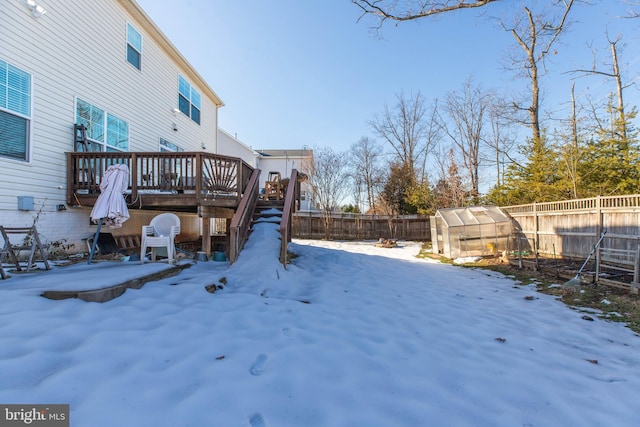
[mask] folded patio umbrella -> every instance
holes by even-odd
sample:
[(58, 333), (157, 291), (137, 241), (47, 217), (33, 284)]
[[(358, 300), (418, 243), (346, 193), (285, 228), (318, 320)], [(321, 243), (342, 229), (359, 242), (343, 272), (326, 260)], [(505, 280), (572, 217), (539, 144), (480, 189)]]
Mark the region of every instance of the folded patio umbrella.
[(110, 228), (117, 228), (121, 227), (123, 223), (129, 219), (129, 213), (125, 198), (123, 194), (127, 189), (129, 185), (129, 167), (125, 164), (115, 164), (108, 167), (101, 181), (100, 186), (101, 192), (93, 208), (90, 216), (92, 221), (98, 224), (98, 228), (95, 235), (89, 258), (89, 265), (92, 261), (101, 228), (103, 223)]
[(121, 227), (123, 223), (129, 219), (129, 211), (123, 194), (127, 189), (129, 185), (129, 170), (127, 164), (116, 164), (108, 167), (101, 181), (100, 186), (101, 192), (91, 212), (91, 220), (95, 223), (99, 223), (101, 219), (109, 228), (117, 228)]

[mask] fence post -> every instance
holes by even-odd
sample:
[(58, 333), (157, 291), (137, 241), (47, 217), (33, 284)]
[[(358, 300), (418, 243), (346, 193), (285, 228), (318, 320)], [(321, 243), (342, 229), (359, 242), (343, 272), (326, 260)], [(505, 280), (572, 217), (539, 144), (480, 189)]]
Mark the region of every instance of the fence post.
[(601, 256), (601, 245), (598, 245), (595, 255), (595, 262), (596, 264), (594, 282), (598, 284), (601, 271), (601, 261), (602, 263)]
[(631, 293), (636, 294), (638, 294), (638, 289), (640, 278), (640, 244), (636, 247), (636, 252), (634, 266), (634, 276), (633, 281), (631, 284)]
[(534, 229), (535, 233), (534, 238), (534, 250), (537, 254), (537, 249), (539, 246), (539, 217), (537, 207), (537, 203), (535, 202), (533, 203), (534, 221)]

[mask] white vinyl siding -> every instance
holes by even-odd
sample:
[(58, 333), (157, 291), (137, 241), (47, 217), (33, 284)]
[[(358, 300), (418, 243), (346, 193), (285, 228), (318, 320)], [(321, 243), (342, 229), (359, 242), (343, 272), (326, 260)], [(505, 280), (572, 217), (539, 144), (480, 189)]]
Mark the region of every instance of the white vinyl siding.
[(24, 71), (0, 59), (0, 156), (18, 160), (28, 161), (29, 132), (31, 112), (31, 75)]
[[(67, 164), (65, 152), (73, 151), (74, 127), (76, 121), (76, 101), (79, 97), (104, 111), (105, 115), (103, 150), (109, 144), (114, 149), (123, 149), (117, 136), (107, 142), (107, 114), (118, 119), (111, 127), (116, 135), (123, 132), (119, 124), (128, 124), (128, 151), (159, 151), (159, 135), (169, 136), (171, 142), (187, 151), (199, 151), (203, 144), (209, 147), (216, 147), (217, 109), (221, 102), (212, 91), (162, 37), (140, 12), (136, 3), (129, 0), (67, 0), (47, 3), (48, 14), (35, 20), (22, 0), (0, 1), (0, 59), (31, 75), (30, 111), (27, 117), (0, 107), (1, 112), (28, 121), (23, 129), (28, 132), (27, 161), (15, 160), (0, 155), (0, 180), (4, 183), (0, 197), (0, 213), (11, 226), (20, 226), (31, 221), (30, 212), (17, 211), (17, 196), (33, 196), (37, 207), (45, 206), (44, 212), (53, 212), (56, 205), (66, 203)], [(196, 124), (191, 118), (176, 112), (177, 77), (180, 73), (201, 95), (201, 125)], [(88, 226), (78, 226), (78, 216), (87, 216), (85, 211), (71, 209), (62, 214), (50, 215), (52, 222), (74, 217), (70, 226), (52, 226), (44, 237), (52, 241), (64, 239), (74, 243), (92, 233)], [(143, 70), (139, 71), (126, 60), (127, 30), (129, 22), (142, 36)], [(80, 23), (86, 31), (69, 31)], [(43, 230), (47, 230), (46, 221), (41, 220)], [(173, 124), (179, 129), (176, 133)]]

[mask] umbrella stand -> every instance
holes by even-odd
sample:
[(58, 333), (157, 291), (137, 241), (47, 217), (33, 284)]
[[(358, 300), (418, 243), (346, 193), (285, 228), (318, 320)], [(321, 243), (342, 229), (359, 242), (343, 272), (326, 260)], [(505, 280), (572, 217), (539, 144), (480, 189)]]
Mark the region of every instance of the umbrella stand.
[(88, 264), (91, 264), (95, 251), (99, 237), (103, 220), (104, 219), (100, 218), (98, 223), (97, 228), (92, 244), (91, 250), (89, 255)]
[(100, 194), (94, 205), (90, 215), (90, 219), (98, 224), (94, 239), (90, 253), (88, 263), (91, 264), (100, 235), (101, 227), (107, 218), (107, 226), (111, 228), (118, 228), (125, 221), (129, 218), (129, 214), (125, 199), (123, 195), (128, 186), (129, 178), (129, 170), (126, 163), (110, 165), (102, 177), (100, 184)]

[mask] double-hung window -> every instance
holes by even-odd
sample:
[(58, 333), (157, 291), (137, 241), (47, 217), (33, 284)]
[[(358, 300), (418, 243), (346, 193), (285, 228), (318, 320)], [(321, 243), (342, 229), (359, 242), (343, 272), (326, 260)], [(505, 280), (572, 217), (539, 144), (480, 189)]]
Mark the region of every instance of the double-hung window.
[(201, 106), (201, 94), (191, 86), (185, 78), (180, 75), (178, 85), (178, 107), (180, 111), (189, 117), (198, 124), (200, 124)]
[(31, 74), (0, 60), (0, 156), (18, 160), (27, 161), (28, 157), (29, 133), (31, 117)]
[(131, 24), (127, 24), (127, 61), (139, 70), (141, 70), (142, 40), (142, 36)]
[[(120, 151), (127, 151), (129, 148), (129, 127), (127, 122), (108, 112), (79, 98), (76, 101), (76, 123), (85, 125), (89, 151), (107, 151), (111, 152)], [(76, 151), (82, 151), (84, 147), (75, 146)]]

